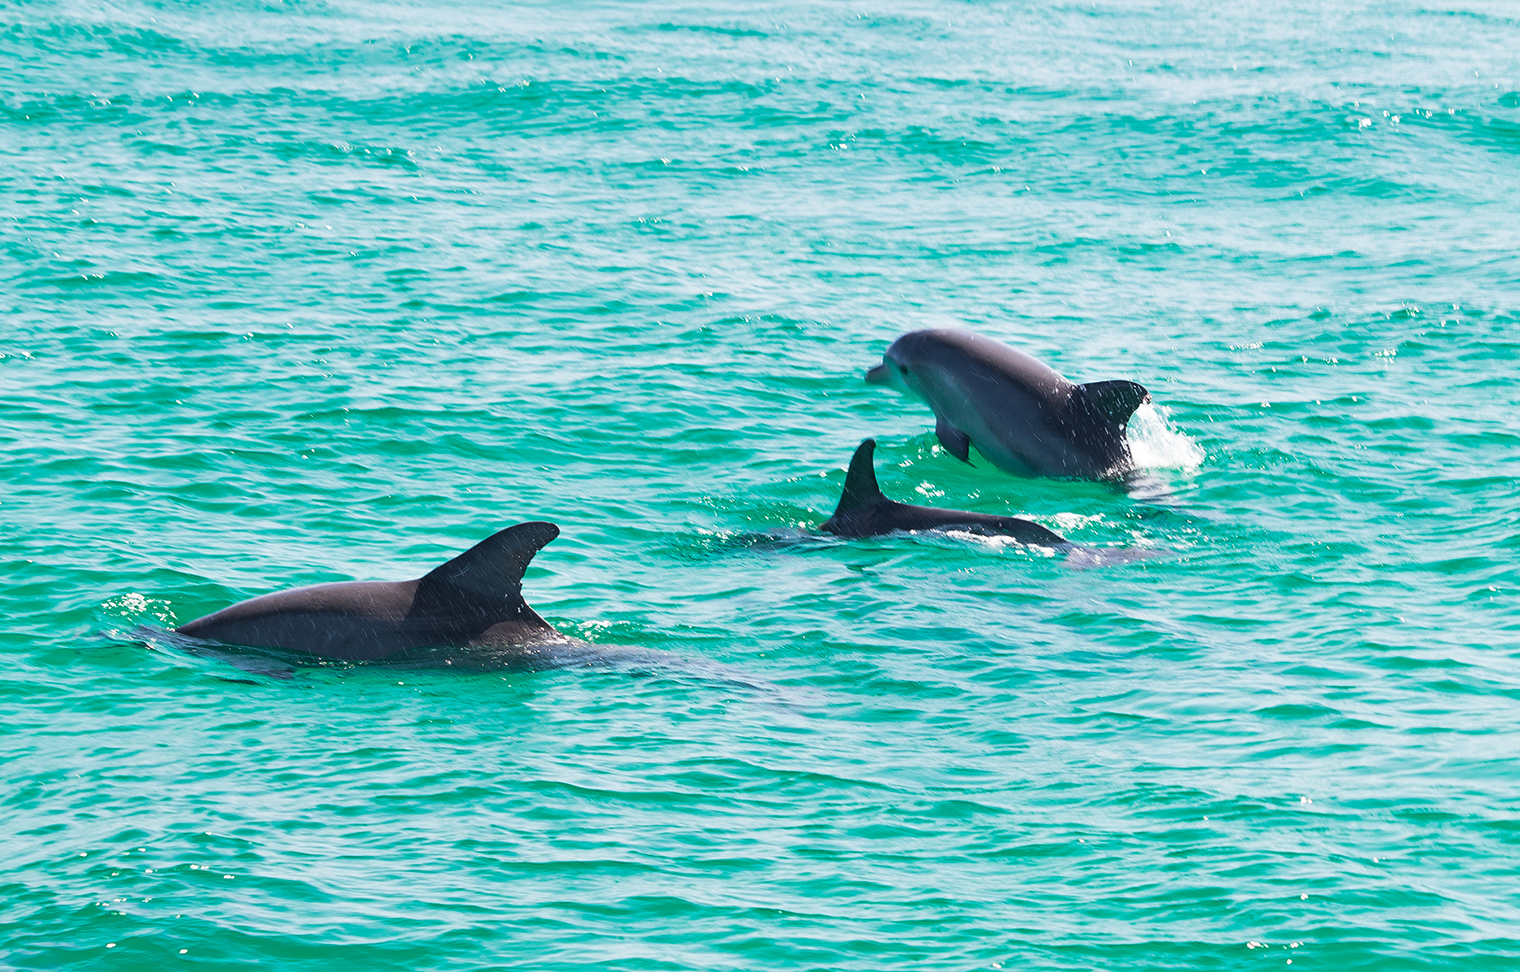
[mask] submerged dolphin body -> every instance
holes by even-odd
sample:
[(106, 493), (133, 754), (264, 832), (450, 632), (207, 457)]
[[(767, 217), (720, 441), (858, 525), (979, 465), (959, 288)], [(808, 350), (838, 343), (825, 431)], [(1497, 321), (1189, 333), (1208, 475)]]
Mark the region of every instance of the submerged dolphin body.
[(989, 535), (1008, 536), (1024, 544), (1048, 546), (1065, 546), (1068, 542), (1062, 537), (1031, 521), (1018, 518), (903, 504), (888, 499), (879, 491), (873, 467), (874, 440), (868, 438), (861, 443), (852, 458), (841, 497), (834, 515), (822, 524), (820, 529), (840, 536), (854, 538), (878, 535), (896, 531), (951, 530)]
[(247, 600), (180, 626), (177, 634), (226, 644), (277, 649), (328, 659), (372, 662), (420, 648), (465, 648), (482, 650), (521, 665), (555, 667), (556, 652), (565, 649), (578, 658), (595, 649), (555, 630), (527, 605), (520, 592), (523, 573), (537, 551), (560, 534), (557, 525), (545, 522), (528, 522), (504, 529), (418, 579), (394, 582), (347, 582), (326, 584), (273, 593)]
[(865, 380), (909, 391), (926, 401), (937, 416), (936, 436), (952, 454), (968, 462), (971, 444), (996, 467), (1020, 475), (1112, 479), (1132, 473), (1134, 467), (1124, 430), (1136, 407), (1151, 399), (1146, 389), (1133, 381), (1113, 380), (1076, 385), (1032, 357), (1000, 343), (966, 331), (939, 329), (905, 333), (886, 349), (882, 364), (868, 370)]

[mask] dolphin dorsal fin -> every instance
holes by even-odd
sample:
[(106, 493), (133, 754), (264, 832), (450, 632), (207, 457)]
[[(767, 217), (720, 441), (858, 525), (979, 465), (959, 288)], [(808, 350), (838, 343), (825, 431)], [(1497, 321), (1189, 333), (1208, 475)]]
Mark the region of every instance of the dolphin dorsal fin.
[(1106, 380), (1079, 385), (1074, 388), (1068, 407), (1068, 413), (1075, 406), (1093, 418), (1121, 429), (1125, 427), (1135, 410), (1142, 404), (1150, 400), (1149, 392), (1140, 384), (1126, 380)]
[(885, 499), (878, 486), (874, 472), (873, 457), (876, 444), (874, 439), (866, 438), (858, 447), (851, 459), (842, 494), (834, 515), (838, 516)]
[(428, 573), (419, 581), (415, 604), (422, 605), (501, 598), (513, 607), (527, 608), (521, 597), (522, 576), (528, 565), (539, 550), (559, 535), (559, 528), (555, 524), (541, 521), (530, 521), (501, 530)]

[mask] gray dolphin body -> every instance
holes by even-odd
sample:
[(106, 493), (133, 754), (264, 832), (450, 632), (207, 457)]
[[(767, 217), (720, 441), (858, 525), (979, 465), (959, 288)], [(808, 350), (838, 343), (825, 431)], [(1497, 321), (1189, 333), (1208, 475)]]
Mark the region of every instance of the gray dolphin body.
[(1144, 387), (1132, 381), (1114, 380), (1076, 385), (1034, 358), (998, 342), (966, 331), (939, 329), (908, 333), (898, 338), (885, 352), (883, 363), (869, 370), (865, 380), (909, 391), (927, 402), (937, 418), (936, 435), (949, 451), (966, 462), (972, 445), (994, 465), (1013, 474), (1098, 479), (1121, 478), (1135, 469), (1125, 436), (1125, 426), (1137, 407), (1151, 398)]
[(951, 530), (990, 535), (1008, 536), (1022, 543), (1046, 546), (1064, 546), (1068, 543), (1064, 538), (1032, 521), (1019, 518), (904, 504), (890, 500), (880, 492), (873, 469), (874, 439), (865, 439), (852, 457), (842, 494), (834, 515), (820, 526), (821, 530), (841, 536), (854, 538), (878, 535), (896, 531)]
[(247, 600), (185, 624), (176, 632), (189, 637), (236, 645), (279, 649), (323, 658), (350, 661), (375, 661), (403, 653), (411, 649), (445, 647), (483, 649), (526, 665), (550, 664), (557, 647), (590, 649), (589, 645), (557, 632), (524, 602), (521, 592), (522, 575), (537, 551), (560, 534), (556, 525), (545, 522), (525, 522), (499, 532), (418, 579), (394, 582), (345, 582), (319, 585), (274, 593)]

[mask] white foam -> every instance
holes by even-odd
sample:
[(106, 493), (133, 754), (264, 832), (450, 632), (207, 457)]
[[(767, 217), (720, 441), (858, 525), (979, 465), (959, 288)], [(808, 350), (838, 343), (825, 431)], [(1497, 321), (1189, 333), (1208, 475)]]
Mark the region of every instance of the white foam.
[(947, 528), (940, 531), (945, 537), (952, 538), (957, 542), (976, 544), (998, 551), (1008, 551), (1032, 556), (1050, 558), (1056, 555), (1055, 548), (1037, 544), (1026, 544), (1010, 536), (1002, 535), (991, 535)]
[(1138, 469), (1180, 469), (1188, 471), (1196, 470), (1207, 456), (1204, 450), (1170, 423), (1170, 410), (1152, 403), (1145, 403), (1138, 408), (1128, 423), (1127, 436), (1132, 456)]
[(1087, 515), (1070, 512), (1062, 512), (1054, 515), (1055, 524), (1062, 532), (1074, 532), (1103, 522), (1104, 518), (1103, 514)]

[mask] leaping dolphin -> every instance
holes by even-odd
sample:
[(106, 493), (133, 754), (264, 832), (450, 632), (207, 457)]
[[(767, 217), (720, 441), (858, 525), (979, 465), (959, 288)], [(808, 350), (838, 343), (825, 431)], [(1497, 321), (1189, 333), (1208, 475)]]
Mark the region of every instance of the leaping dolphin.
[(273, 593), (243, 601), (177, 628), (180, 635), (234, 645), (279, 649), (328, 659), (375, 662), (417, 648), (482, 648), (520, 664), (552, 666), (556, 649), (591, 647), (558, 632), (525, 603), (521, 591), (522, 575), (535, 554), (561, 531), (549, 522), (526, 522), (500, 531), (418, 579), (394, 582), (338, 582)]
[(1005, 535), (1025, 544), (1048, 546), (1065, 546), (1068, 542), (1062, 537), (1032, 521), (1018, 518), (903, 504), (887, 499), (879, 489), (873, 467), (875, 440), (867, 438), (861, 443), (852, 457), (842, 494), (834, 515), (823, 523), (819, 529), (841, 536), (856, 538), (883, 534), (895, 531), (952, 530), (989, 535)]
[(1074, 384), (1041, 362), (1002, 343), (962, 330), (935, 329), (903, 334), (886, 349), (883, 362), (867, 371), (866, 381), (893, 386), (921, 397), (935, 413), (937, 437), (952, 454), (967, 462), (971, 444), (996, 467), (1013, 474), (1100, 479), (1119, 479), (1135, 470), (1124, 432), (1129, 419), (1139, 405), (1151, 399), (1145, 387), (1126, 379)]

